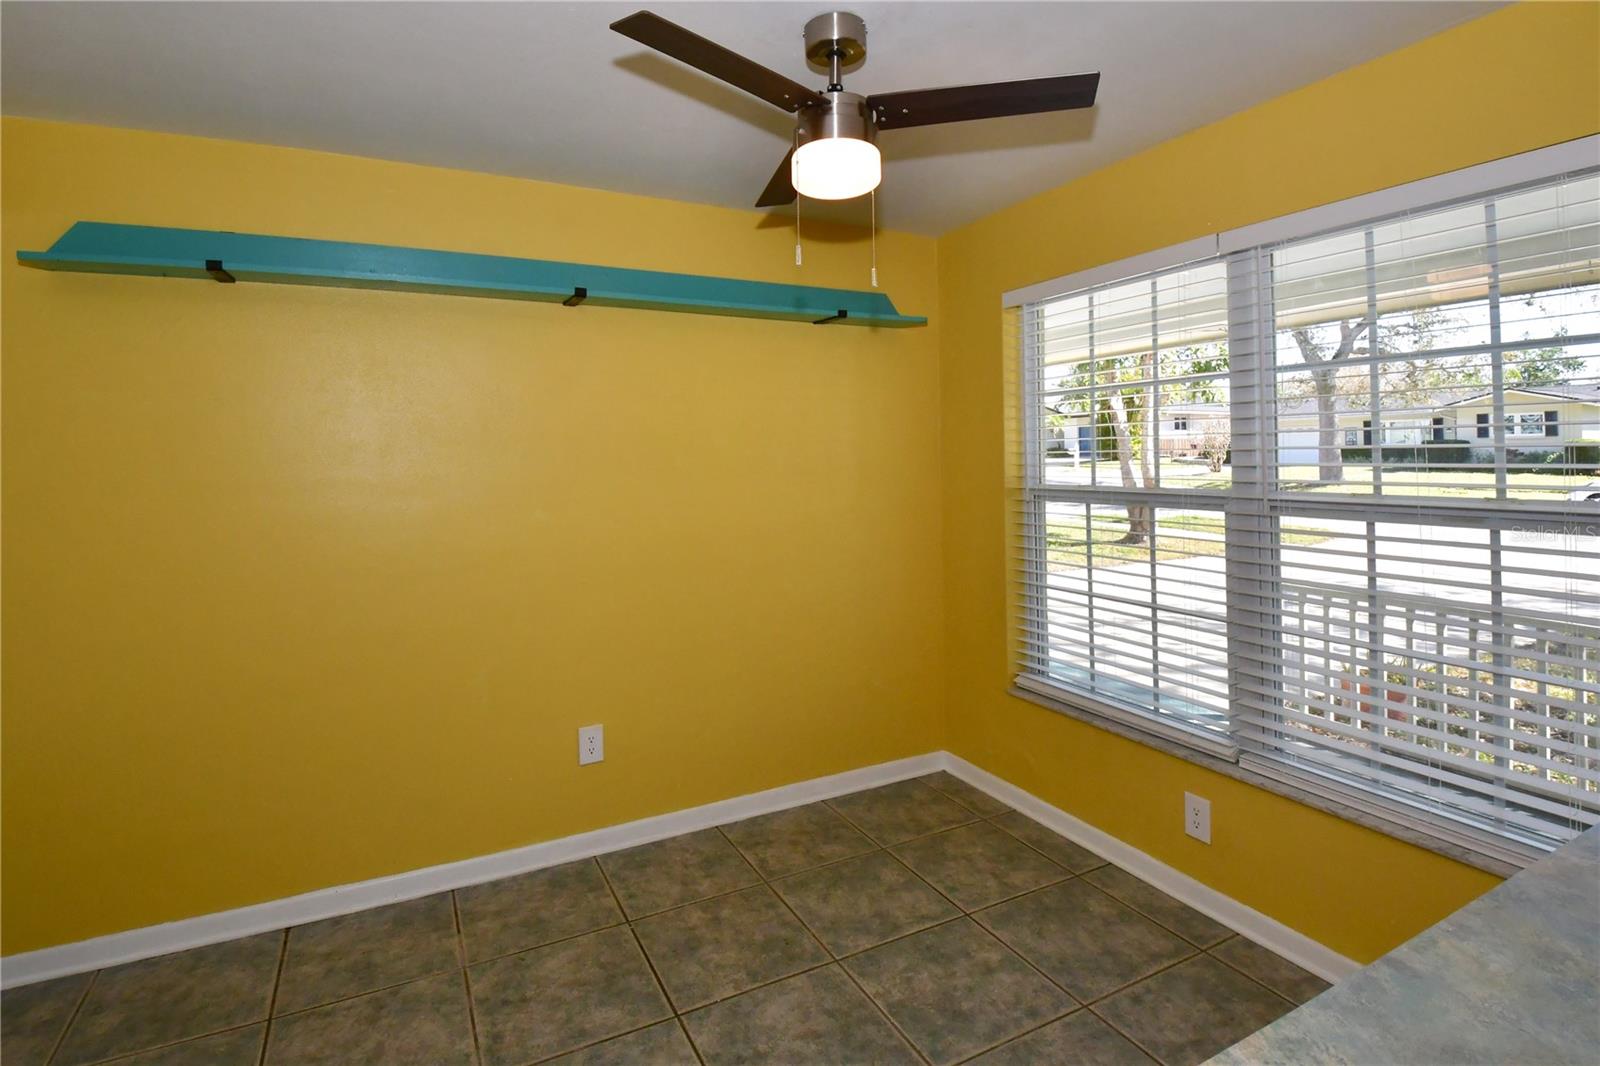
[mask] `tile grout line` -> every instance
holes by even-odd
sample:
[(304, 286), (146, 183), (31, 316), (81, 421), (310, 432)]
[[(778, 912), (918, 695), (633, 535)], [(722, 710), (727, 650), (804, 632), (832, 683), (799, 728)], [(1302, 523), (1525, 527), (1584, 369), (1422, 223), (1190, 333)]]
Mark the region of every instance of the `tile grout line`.
[[(381, 993), (388, 992), (415, 983), (440, 977), (457, 971), (461, 967), (450, 967), (416, 975), (378, 987), (343, 996), (336, 999), (286, 1011), (271, 1020), (275, 1021), (295, 1017)], [(202, 1035), (214, 1035), (208, 1033), (184, 1039), (195, 1039)]]
[[(698, 1062), (705, 1066), (705, 1060), (689, 1032), (677, 1007), (640, 937), (604, 867), (596, 858), (592, 859), (620, 913), (624, 916), (625, 924), (638, 950), (645, 961), (672, 1017), (677, 1022)], [(659, 1024), (659, 1020), (650, 1024)]]
[[(976, 911), (969, 911), (959, 903), (944, 893), (910, 866), (899, 856), (891, 851), (887, 853), (911, 874), (956, 908), (959, 913), (957, 917), (950, 919), (951, 923), (964, 917), (1002, 947), (1006, 952), (1020, 960), (1052, 986), (1061, 992), (1073, 1006), (1068, 1011), (1044, 1021), (1038, 1028), (1059, 1020), (1084, 1007), (1084, 1003), (1014, 947), (1007, 943), (975, 917)], [(1030, 890), (986, 906), (997, 906), (1003, 903), (1074, 879), (1079, 876), (1068, 871), (1068, 877)], [(997, 1044), (980, 1049), (975, 1055), (984, 1053), (1025, 1034), (1019, 1033), (1008, 1037)], [(1003, 827), (996, 827), (1003, 831)], [(1059, 868), (1066, 869), (1056, 864)]]
[[(1149, 914), (1131, 902), (1124, 899), (1085, 876), (1084, 879), (1087, 884), (1112, 900), (1169, 933), (1193, 948), (1199, 953), (1209, 953), (1210, 949), (1240, 935), (1230, 930), (1230, 934), (1208, 947), (1197, 942), (1153, 915)], [(1187, 906), (1180, 901), (1176, 901), (1181, 906)]]
[(673, 1020), (684, 1037), (696, 1060), (701, 1066), (705, 1066), (705, 1060), (687, 1027), (684, 1016), (675, 1014)]
[(765, 980), (735, 992), (684, 1009), (679, 1015), (684, 1017), (741, 997), (749, 993), (761, 990), (795, 977), (803, 976), (834, 965), (834, 960), (827, 959), (820, 962), (809, 964), (798, 970), (781, 976)]
[(1115, 1020), (1095, 1009), (1115, 997), (1178, 967), (1201, 957), (1210, 957), (1206, 949), (1199, 949), (1186, 956), (1110, 991), (1085, 1004), (1087, 1008), (1097, 1018), (1156, 1062), (1168, 1066), (1168, 1061), (1163, 1059), (1133, 1035), (1117, 1024)]
[(1039, 1030), (1064, 1020), (1088, 1009), (1076, 1000), (1069, 996), (1075, 1006), (1060, 1014), (1053, 1016), (1038, 1024), (1022, 1031), (1003, 1038), (995, 1043), (981, 1047), (970, 1056), (960, 1061), (965, 1063), (1019, 1040)]
[[(840, 967), (856, 987), (861, 990), (868, 1000), (880, 1013), (884, 1013), (882, 1008), (872, 996), (854, 980), (854, 976), (849, 973), (848, 968), (842, 965), (843, 959), (853, 957), (882, 946), (882, 944), (873, 945), (851, 955), (841, 957), (835, 955), (796, 913), (795, 918), (807, 932), (819, 945), (828, 957), (825, 961), (782, 976), (768, 981), (762, 982), (740, 991), (713, 1001), (680, 1011), (669, 995), (668, 1002), (675, 1014), (681, 1021), (686, 1015), (706, 1008), (770, 986), (791, 978), (801, 976), (825, 968), (830, 965), (841, 964)], [(836, 815), (862, 835), (869, 843), (873, 844), (873, 848), (855, 855), (845, 857), (841, 859), (800, 870), (792, 871), (783, 875), (780, 879), (796, 876), (854, 859), (863, 858), (876, 852), (887, 852), (887, 847), (878, 843), (877, 839), (863, 829), (842, 812), (835, 809), (826, 798), (817, 802), (823, 803)], [(745, 863), (748, 868), (755, 874), (759, 882), (759, 887), (765, 887), (793, 914), (793, 908), (788, 906), (788, 902), (773, 885), (773, 879), (769, 879), (749, 858), (746, 854), (723, 830), (723, 826), (711, 827), (716, 829), (719, 834)], [(745, 891), (758, 885), (746, 885), (738, 888), (679, 905), (649, 914), (639, 916), (639, 921), (685, 907), (715, 899), (719, 899)], [(936, 923), (923, 929), (914, 930), (899, 937), (892, 938), (884, 943), (889, 943), (917, 933), (958, 919), (966, 915), (956, 906), (958, 913), (945, 921)], [(973, 824), (983, 819), (973, 818), (954, 826), (950, 826), (921, 836), (910, 838), (912, 840), (918, 840), (957, 828)], [(916, 1044), (907, 1037), (906, 1041), (915, 1054), (927, 1061)], [(654, 974), (654, 964), (641, 942), (640, 947), (652, 969)], [(897, 1033), (902, 1033), (897, 1025), (885, 1015), (886, 1020)], [(700, 1051), (691, 1038), (691, 1046), (698, 1056)], [(614, 887), (610, 885), (609, 876), (606, 881), (615, 896)], [(629, 919), (628, 923), (631, 929), (634, 924), (635, 919)], [(684, 1026), (686, 1036), (688, 1035), (686, 1022)], [(917, 880), (923, 880), (913, 873)], [(620, 908), (620, 899), (617, 900)], [(657, 980), (660, 980), (657, 973)]]
[[(680, 1021), (680, 1026), (698, 1061), (704, 1066), (703, 1060), (684, 1027), (650, 960), (630, 922), (625, 919), (621, 922), (606, 925), (596, 929), (514, 952), (495, 958), (506, 958), (604, 931), (621, 927), (627, 927), (646, 962), (671, 1013), (671, 1017), (655, 1019), (646, 1023), (532, 1060), (523, 1060), (520, 1066), (536, 1066), (570, 1054), (596, 1047), (607, 1042), (638, 1033), (667, 1021)], [(620, 913), (624, 913), (621, 902), (604, 869), (597, 861), (597, 857), (592, 856), (587, 859), (574, 860), (578, 862), (590, 861), (595, 863), (610, 894)]]
[[(258, 1025), (264, 1026), (258, 1065), (264, 1063), (267, 1052), (267, 1043), (273, 1018), (271, 1013), (276, 998), (287, 947), (289, 928), (277, 931), (282, 935), (272, 990), (269, 997), (268, 1015), (264, 1018), (232, 1024), (191, 1034), (145, 1047), (119, 1051), (108, 1057), (98, 1058), (81, 1066), (112, 1066), (116, 1063), (130, 1060), (136, 1057), (229, 1033), (237, 1032)], [(66, 1035), (64, 1031), (56, 1048), (46, 1060), (47, 1064), (54, 1060)], [(90, 983), (93, 985), (103, 971), (95, 971)], [(86, 1001), (88, 993), (87, 987), (83, 996)], [(252, 936), (264, 936), (268, 933), (259, 933)], [(74, 1010), (73, 1021), (78, 1016)]]
[(94, 986), (103, 971), (98, 969), (92, 972), (59, 1034), (44, 1059), (44, 1066), (50, 1066), (59, 1054), (68, 1034), (75, 1023)]
[(1080, 1005), (1067, 1013), (1040, 1023), (1003, 1040), (999, 1043), (982, 1049), (956, 1062), (951, 1066), (963, 1066), (986, 1054), (1022, 1040), (1045, 1028), (1084, 1012), (1089, 1008)]
[[(286, 927), (277, 931), (282, 937), (268, 1015), (264, 1018), (188, 1034), (180, 1038), (147, 1047), (117, 1053), (110, 1058), (93, 1060), (83, 1066), (108, 1066), (129, 1057), (167, 1049), (257, 1025), (265, 1025), (261, 1055), (258, 1064), (264, 1066), (268, 1052), (271, 1032), (275, 1023), (284, 1019), (291, 1018), (347, 1003), (381, 993), (388, 992), (414, 983), (439, 977), (453, 972), (465, 970), (465, 966), (446, 968), (408, 977), (388, 984), (287, 1011), (280, 1015), (276, 1014), (276, 1003), (281, 987), (282, 972), (285, 967), (289, 935), (295, 927)], [(589, 933), (581, 933), (494, 958), (502, 958), (573, 939)], [(67, 1036), (65, 1029), (46, 1061), (46, 1066), (52, 1064)], [(79, 1010), (87, 999), (89, 988), (86, 989), (71, 1019), (75, 1021)], [(91, 981), (91, 987), (103, 971), (94, 971)], [(588, 932), (599, 932), (606, 928), (615, 928), (618, 923)], [(265, 936), (262, 932), (252, 936)], [(68, 1021), (68, 1030), (73, 1022)]]
[[(901, 1028), (888, 1013), (886, 1009), (872, 996), (843, 962), (843, 957), (839, 956), (801, 916), (794, 908), (790, 902), (775, 886), (772, 882), (768, 880), (767, 887), (781, 904), (821, 947), (830, 960), (829, 965), (836, 966), (848, 982), (857, 989), (867, 1002), (885, 1021), (920, 1060), (931, 1065), (932, 1061)], [(861, 854), (870, 855), (874, 853), (869, 851)], [(810, 871), (796, 871), (797, 874)], [(821, 869), (825, 867), (816, 867), (812, 869)]]
[[(965, 918), (1001, 946), (1004, 950), (1017, 958), (1067, 997), (1068, 1001), (1076, 1005), (1071, 1009), (1075, 1010), (1085, 1004), (1053, 978), (1041, 969), (1017, 949), (1005, 941), (975, 917), (976, 911), (970, 911), (919, 874), (900, 857), (891, 851), (890, 855), (913, 875), (946, 900), (960, 912), (960, 916)], [(1069, 875), (1068, 877), (1030, 890), (986, 906), (995, 906), (1075, 879), (1076, 875)]]
[[(1115, 866), (1109, 861), (1102, 861), (1098, 865), (1081, 872), (1074, 872), (1059, 863), (1041, 850), (1015, 834), (1004, 827), (994, 823), (997, 818), (1004, 818), (1012, 813), (1019, 813), (1009, 808), (1005, 812), (995, 813), (995, 815), (990, 815), (981, 819), (987, 824), (994, 824), (994, 829), (999, 829), (1012, 839), (1018, 840), (1018, 842), (1044, 858), (1062, 869), (1066, 869), (1068, 876), (1060, 880), (1056, 880), (1047, 885), (1042, 885), (1036, 888), (1030, 888), (1026, 892), (1018, 893), (1018, 895), (1011, 896), (1005, 900), (999, 900), (994, 903), (986, 904), (979, 909), (979, 911), (985, 911), (993, 906), (999, 906), (1003, 903), (1009, 903), (1014, 900), (1021, 900), (1022, 896), (1032, 895), (1032, 893), (1041, 892), (1047, 888), (1052, 888), (1061, 885), (1067, 884), (1070, 880), (1082, 880), (1092, 888), (1116, 903), (1129, 909), (1158, 927), (1174, 936), (1192, 949), (1189, 953), (1179, 959), (1174, 960), (1168, 964), (1164, 965), (1158, 969), (1140, 976), (1134, 980), (1118, 986), (1105, 994), (1092, 1000), (1087, 1000), (1079, 999), (1063, 985), (1035, 965), (1033, 960), (1026, 956), (1020, 951), (1004, 941), (992, 930), (981, 922), (975, 917), (978, 911), (969, 911), (959, 903), (948, 896), (925, 877), (920, 876), (920, 874), (909, 866), (899, 855), (895, 855), (888, 847), (883, 848), (888, 855), (893, 856), (894, 860), (903, 866), (915, 877), (929, 887), (940, 896), (949, 902), (951, 906), (960, 911), (960, 917), (967, 917), (972, 920), (974, 925), (978, 925), (978, 927), (990, 936), (1009, 952), (1020, 959), (1029, 967), (1052, 984), (1056, 988), (1061, 989), (1062, 994), (1066, 994), (1067, 998), (1072, 1002), (1079, 1005), (1065, 1015), (1057, 1016), (1036, 1027), (1041, 1028), (1047, 1024), (1056, 1023), (1072, 1013), (1092, 1007), (1093, 1005), (1108, 999), (1113, 996), (1117, 996), (1118, 992), (1124, 992), (1133, 987), (1134, 985), (1150, 979), (1184, 963), (1201, 956), (1210, 956), (1210, 949), (1202, 948), (1201, 944), (1196, 944), (1188, 938), (1172, 928), (1168, 928), (1156, 919), (1143, 911), (1127, 901), (1123, 900), (1114, 895), (1104, 888), (1100, 888), (1098, 884), (1094, 884), (1093, 880), (1088, 880), (1088, 874), (1092, 874), (1099, 869), (1103, 869), (1107, 866)], [(1137, 1047), (1147, 1053), (1147, 1049), (1136, 1040), (1126, 1034), (1107, 1018), (1103, 1018), (1098, 1012), (1091, 1012), (1102, 1021), (1131, 1042)], [(983, 1048), (975, 1055), (984, 1055), (984, 1053), (991, 1052), (996, 1047), (1000, 1047), (1000, 1043), (993, 1047)], [(1016, 1036), (1006, 1037), (1006, 1040), (1002, 1040), (1002, 1045), (1011, 1040), (1018, 1039), (1025, 1034), (1016, 1034)], [(1098, 853), (1090, 852), (1087, 847), (1083, 849), (1095, 858), (1101, 858)], [(953, 827), (940, 832), (948, 832), (952, 829), (962, 828), (962, 826), (951, 826)], [(1151, 1060), (1159, 1061), (1156, 1055), (1150, 1055)], [(926, 834), (926, 836), (938, 836), (938, 831), (933, 834)], [(910, 844), (910, 840), (907, 840), (901, 844)], [(942, 922), (938, 925), (946, 925), (950, 922)], [(915, 839), (926, 839), (926, 837), (915, 837)], [(897, 844), (892, 847), (901, 847), (901, 845)], [(907, 933), (907, 936), (914, 935), (914, 933)], [(926, 932), (926, 930), (918, 930), (918, 932)], [(885, 943), (893, 943), (893, 941), (885, 941)], [(1274, 991), (1274, 989), (1267, 989), (1267, 991)], [(958, 800), (952, 800), (952, 802), (958, 802)], [(902, 940), (902, 938), (896, 938), (896, 940)], [(931, 929), (937, 927), (927, 927)], [(972, 823), (962, 823), (965, 824), (974, 824)], [(1031, 1028), (1029, 1032), (1033, 1032)], [(938, 789), (933, 790), (938, 792)], [(882, 947), (882, 944), (877, 945)], [(865, 950), (870, 952), (870, 949)], [(1082, 845), (1077, 846), (1082, 847)]]
[(483, 1066), (483, 1059), (476, 1018), (476, 1012), (468, 967), (468, 960), (458, 896), (456, 890), (452, 889), (450, 895), (457, 942), (457, 948), (461, 975), (468, 1008), (469, 1022), (474, 1052), (474, 1058), (479, 1066)]
[[(1163, 1062), (1129, 1034), (1125, 1033), (1110, 1020), (1091, 1008), (1095, 1005), (1102, 1003), (1112, 997), (1128, 990), (1139, 984), (1152, 979), (1167, 971), (1203, 956), (1212, 959), (1211, 949), (1197, 944), (1177, 931), (1164, 924), (1154, 916), (1148, 914), (1128, 901), (1122, 899), (1093, 881), (1088, 879), (1086, 875), (1095, 871), (1114, 864), (1104, 861), (1099, 865), (1085, 870), (1080, 873), (1072, 871), (1020, 837), (1012, 833), (1004, 826), (995, 825), (999, 829), (1061, 868), (1068, 870), (1068, 877), (1026, 891), (1011, 897), (988, 904), (976, 910), (969, 911), (944, 893), (922, 876), (899, 856), (887, 847), (883, 849), (912, 874), (936, 892), (945, 898), (960, 911), (962, 916), (968, 917), (981, 929), (1050, 983), (1068, 996), (1069, 1000), (1078, 1005), (1066, 1013), (1051, 1019), (1032, 1029), (1016, 1034), (997, 1044), (980, 1050), (974, 1056), (984, 1054), (996, 1048), (1062, 1019), (1081, 1009), (1091, 1009), (1091, 1013), (1107, 1025), (1157, 1062)], [(1071, 880), (1084, 880), (1088, 885), (1118, 904), (1139, 915), (1172, 935), (1191, 949), (1188, 953), (1158, 969), (1117, 987), (1092, 1000), (1082, 1000), (1037, 966), (1019, 950), (1003, 940), (983, 923), (977, 921), (975, 915), (981, 910), (986, 910), (1040, 891), (1063, 884)], [(1299, 1006), (1280, 993), (1242, 971), (1238, 972), (1277, 998), (1290, 1002), (1292, 1007)], [(1014, 812), (1009, 810), (982, 818), (985, 823), (993, 824), (994, 820)], [(1226, 942), (1239, 934), (1236, 933), (1211, 946), (1214, 947)], [(1237, 967), (1227, 964), (1225, 960), (1218, 958), (1216, 961), (1237, 971)], [(953, 797), (949, 797), (954, 801), (960, 803)], [(927, 836), (939, 835), (935, 833)], [(898, 844), (893, 847), (902, 846)]]
[(1154, 1062), (1165, 1066), (1169, 1065), (1151, 1049), (1141, 1042), (1132, 1034), (1125, 1031), (1112, 1019), (1094, 1009), (1094, 1005), (1090, 1004), (1087, 1008), (1093, 1016), (1109, 1027), (1112, 1031), (1126, 1040), (1146, 1055)]
[(677, 1021), (676, 1015), (665, 1018), (661, 1018), (600, 1038), (593, 1040), (531, 1060), (525, 1059), (519, 1060), (509, 1066), (539, 1066), (563, 1057), (592, 1049), (607, 1043), (640, 1033), (659, 1025)]
[[(1082, 1008), (1084, 1004), (1017, 950), (1002, 940), (994, 933), (973, 917), (974, 912), (970, 911), (945, 893), (909, 865), (902, 857), (895, 853), (892, 849), (978, 824), (992, 824), (992, 818), (997, 818), (1013, 812), (1010, 808), (991, 816), (983, 816), (961, 802), (919, 778), (914, 778), (921, 784), (967, 811), (973, 817), (960, 823), (889, 845), (880, 845), (878, 850), (887, 855), (910, 874), (914, 879), (924, 885), (956, 909), (957, 914), (948, 919), (871, 946), (844, 958), (853, 958), (891, 943), (950, 924), (964, 918), (969, 920), (997, 943), (1008, 953), (1018, 959), (1065, 995), (1069, 1003), (1074, 1005), (1071, 1009), (1042, 1023), (1047, 1024), (1061, 1019)], [(1061, 884), (1080, 876), (1037, 849), (1011, 834), (1002, 826), (993, 826), (997, 829), (1034, 851), (1056, 868), (1064, 871), (1067, 876), (1059, 880), (1023, 892), (985, 906), (995, 906), (1046, 888)], [(829, 801), (822, 801), (841, 818), (875, 842), (876, 838), (849, 818), (847, 814), (837, 808)], [(887, 1016), (887, 1012), (867, 990), (858, 983), (840, 958), (841, 967), (874, 1006)], [(918, 1054), (922, 1055), (921, 1049), (907, 1037), (908, 1042)], [(1005, 1043), (1024, 1034), (1014, 1034), (999, 1043)], [(994, 1048), (985, 1047), (974, 1054), (981, 1054)], [(894, 1026), (898, 1032), (900, 1027)], [(774, 890), (775, 894), (782, 895)]]
[[(985, 818), (984, 821), (1005, 833), (1037, 853), (1063, 867), (1069, 869), (1065, 865), (1005, 826), (997, 824), (997, 820), (1009, 814), (1018, 814), (1022, 813), (1009, 808), (1007, 811)], [(1073, 876), (1081, 877), (1112, 864), (1096, 853), (1069, 840), (1066, 842), (1100, 860), (1095, 866), (1088, 867), (1080, 871), (1073, 871)], [(1040, 825), (1043, 829), (1056, 835), (1054, 831)], [(1021, 816), (1027, 818), (1026, 814)], [(1037, 825), (1041, 823), (1032, 823)]]
[[(1203, 949), (1202, 954), (1237, 973), (1281, 999), (1291, 1004), (1291, 1009), (1296, 1009), (1304, 1004), (1295, 1000), (1269, 985), (1264, 981), (1224, 958), (1213, 953), (1213, 949)], [(1236, 938), (1249, 939), (1238, 934), (1218, 943), (1215, 947), (1220, 947)]]
[[(975, 911), (970, 911), (945, 893), (911, 866), (891, 849), (978, 824), (989, 825), (1022, 844), (1065, 873), (1066, 877), (986, 905), (995, 906), (1046, 888), (1077, 878), (1079, 874), (1071, 870), (1000, 826), (992, 824), (994, 819), (1014, 812), (1011, 808), (986, 816), (974, 810), (962, 801), (918, 777), (919, 782), (973, 815), (972, 819), (952, 826), (890, 845), (881, 845), (880, 850), (903, 868), (917, 881), (923, 884), (958, 911), (955, 916), (862, 950), (849, 957), (855, 957), (893, 942), (950, 924), (964, 918), (969, 920), (997, 943), (1008, 953), (1018, 959), (1065, 995), (1069, 1003), (1074, 1004), (1068, 1011), (1047, 1020), (1035, 1028), (1041, 1028), (1084, 1008), (1084, 1004), (1017, 950), (1002, 940), (974, 917)], [(997, 1044), (980, 1049), (973, 1056), (980, 1055), (1032, 1031), (1032, 1029), (1008, 1037)], [(870, 1001), (882, 1011), (882, 1007), (870, 993), (856, 982)], [(854, 982), (854, 976), (847, 967), (841, 966)], [(848, 816), (834, 808), (837, 813), (848, 822)], [(920, 1056), (921, 1050), (911, 1041), (913, 1047)]]
[(931, 1066), (933, 1061), (901, 1027), (847, 966), (840, 960), (835, 963), (848, 981), (857, 989), (867, 1002), (871, 1005), (918, 1058)]
[(1102, 1004), (1112, 998), (1130, 990), (1136, 986), (1204, 955), (1203, 951), (1196, 950), (1175, 960), (1169, 961), (1156, 969), (1143, 974), (1091, 999), (1083, 1001), (1085, 1005), (1091, 1007)]
[(108, 1058), (95, 1059), (75, 1066), (115, 1066), (156, 1052), (160, 1052), (220, 1036), (238, 1032), (257, 1026), (265, 1026), (265, 1021), (257, 1020), (180, 1038), (136, 1050), (119, 1052)]
[(270, 995), (266, 1020), (257, 1066), (265, 1066), (271, 1037), (278, 993), (281, 986), (282, 973), (285, 967), (290, 930), (287, 926), (282, 932), (278, 962)]

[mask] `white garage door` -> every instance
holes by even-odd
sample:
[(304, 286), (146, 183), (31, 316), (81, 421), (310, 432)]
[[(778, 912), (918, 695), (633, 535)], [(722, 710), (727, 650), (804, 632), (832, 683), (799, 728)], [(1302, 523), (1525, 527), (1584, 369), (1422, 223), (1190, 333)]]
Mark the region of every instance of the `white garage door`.
[(1280, 448), (1278, 461), (1280, 465), (1300, 465), (1315, 464), (1317, 460), (1317, 431), (1312, 429), (1283, 431), (1279, 435)]

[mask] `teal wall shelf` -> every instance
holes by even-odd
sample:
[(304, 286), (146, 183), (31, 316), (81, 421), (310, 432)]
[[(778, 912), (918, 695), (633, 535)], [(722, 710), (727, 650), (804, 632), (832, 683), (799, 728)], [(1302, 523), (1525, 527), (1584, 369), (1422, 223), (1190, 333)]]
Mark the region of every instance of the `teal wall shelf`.
[(18, 251), (18, 261), (30, 266), (67, 271), (364, 288), (686, 312), (845, 325), (905, 327), (926, 325), (926, 317), (899, 314), (888, 296), (878, 292), (835, 289), (487, 255), (227, 232), (127, 225), (79, 221), (44, 252)]

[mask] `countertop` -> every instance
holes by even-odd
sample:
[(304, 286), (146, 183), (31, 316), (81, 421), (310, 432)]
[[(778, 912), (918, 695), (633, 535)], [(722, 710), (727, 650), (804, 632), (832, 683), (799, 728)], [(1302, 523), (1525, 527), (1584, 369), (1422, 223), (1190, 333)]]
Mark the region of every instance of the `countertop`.
[(1207, 1066), (1346, 1064), (1376, 1066), (1383, 1064), (1462, 1066), (1469, 1064), (1600, 1064), (1600, 827), (1595, 827), (1319, 996), (1208, 1061)]

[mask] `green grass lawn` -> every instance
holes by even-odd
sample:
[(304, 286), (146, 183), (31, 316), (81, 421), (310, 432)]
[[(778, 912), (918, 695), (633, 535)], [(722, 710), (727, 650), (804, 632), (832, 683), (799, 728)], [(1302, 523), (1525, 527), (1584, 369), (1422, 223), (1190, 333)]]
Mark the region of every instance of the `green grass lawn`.
[[(1496, 477), (1492, 471), (1468, 470), (1445, 468), (1428, 470), (1384, 467), (1382, 477), (1385, 492), (1430, 497), (1489, 498), (1495, 495)], [(1371, 494), (1375, 486), (1370, 464), (1344, 464), (1342, 482), (1329, 484), (1318, 483), (1316, 466), (1289, 466), (1278, 469), (1284, 489), (1324, 493)], [(1515, 499), (1535, 499), (1546, 497), (1564, 500), (1570, 489), (1600, 479), (1596, 473), (1570, 474), (1529, 471), (1507, 472), (1508, 493)]]
[[(1383, 474), (1384, 493), (1426, 497), (1493, 498), (1495, 494), (1494, 472), (1445, 468), (1426, 470), (1384, 467)], [(1375, 490), (1371, 464), (1346, 463), (1340, 483), (1319, 483), (1315, 465), (1280, 466), (1279, 474), (1284, 490), (1353, 495), (1371, 494)], [(1515, 470), (1507, 474), (1507, 487), (1512, 500), (1565, 499), (1570, 489), (1600, 480), (1600, 473), (1565, 474)], [(1163, 463), (1161, 480), (1164, 487), (1193, 489), (1224, 490), (1231, 486), (1231, 471), (1226, 468), (1214, 474), (1202, 463), (1184, 463), (1169, 461)], [(1115, 466), (1102, 471), (1102, 477), (1116, 478)]]
[[(1155, 559), (1159, 562), (1224, 554), (1224, 519), (1220, 516), (1180, 514), (1160, 518), (1157, 523)], [(1126, 515), (1096, 514), (1092, 524), (1092, 550), (1095, 561), (1149, 562), (1152, 550), (1148, 543), (1119, 543), (1129, 533)], [(1074, 516), (1063, 519), (1052, 518), (1048, 526), (1048, 562), (1076, 567), (1082, 566), (1087, 554), (1085, 528), (1081, 518)], [(1282, 532), (1283, 543), (1293, 545), (1312, 545), (1328, 539), (1328, 530), (1312, 525), (1284, 524)]]

